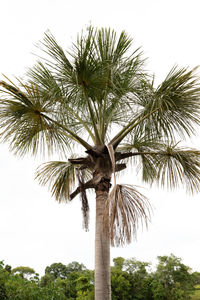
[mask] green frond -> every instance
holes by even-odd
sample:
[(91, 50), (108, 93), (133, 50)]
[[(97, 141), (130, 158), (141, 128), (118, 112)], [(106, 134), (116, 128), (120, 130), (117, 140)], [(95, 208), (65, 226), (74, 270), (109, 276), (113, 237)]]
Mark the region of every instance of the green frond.
[(71, 127), (80, 135), (82, 135), (81, 131), (85, 130), (90, 138), (95, 142), (95, 138), (91, 130), (91, 123), (84, 108), (82, 112), (82, 110), (78, 103), (76, 103), (76, 98), (79, 96), (73, 94), (72, 91), (65, 87), (64, 88), (64, 83), (57, 81), (55, 77), (51, 72), (46, 66), (39, 62), (34, 68), (30, 69), (28, 75), (31, 81), (37, 84), (40, 89), (40, 93), (45, 100), (45, 101), (50, 102), (55, 112), (59, 112), (60, 120), (66, 124), (70, 124)]
[(110, 237), (112, 246), (118, 246), (130, 243), (132, 238), (136, 238), (136, 234), (138, 229), (139, 223), (147, 225), (150, 215), (150, 206), (146, 197), (136, 190), (134, 186), (128, 185), (116, 185), (111, 192), (110, 195), (107, 206), (107, 210), (109, 206), (110, 218)]
[(140, 107), (128, 122), (111, 141), (114, 147), (118, 146), (120, 142), (132, 132), (144, 132), (146, 136), (148, 133), (149, 136), (153, 133), (158, 136), (162, 136), (170, 140), (175, 141), (178, 134), (182, 139), (186, 136), (191, 136), (195, 131), (195, 126), (200, 124), (199, 118), (200, 108), (200, 90), (199, 77), (196, 73), (196, 68), (188, 71), (186, 68), (180, 69), (174, 67), (160, 86), (155, 89), (150, 81), (149, 82), (143, 77), (136, 93), (135, 102), (138, 102), (138, 109)]
[(52, 95), (34, 83), (24, 84), (20, 82), (23, 90), (19, 89), (4, 82), (0, 82), (0, 86), (3, 86), (2, 95), (0, 102), (0, 117), (2, 121), (0, 125), (1, 133), (1, 138), (5, 141), (9, 141), (11, 146), (11, 150), (16, 150), (16, 153), (23, 155), (28, 152), (35, 154), (40, 150), (44, 153), (46, 150), (50, 153), (60, 150), (64, 153), (68, 148), (69, 150), (75, 141), (87, 149), (91, 148), (87, 141), (81, 138), (83, 131), (87, 130), (87, 135), (93, 137), (89, 127), (88, 123), (81, 119), (71, 107), (64, 107), (61, 100), (57, 101), (54, 93), (54, 100)]
[(179, 148), (177, 147), (169, 146), (155, 159), (154, 157), (154, 163), (156, 170), (157, 175), (155, 179), (156, 179), (158, 183), (162, 186), (166, 186), (171, 189), (173, 188), (180, 187), (180, 185), (183, 185), (189, 193), (200, 192), (200, 151), (192, 149)]
[(64, 96), (66, 96), (66, 92), (63, 87), (61, 83), (59, 85), (55, 77), (51, 71), (42, 62), (38, 62), (36, 65), (28, 70), (27, 75), (31, 84), (33, 84), (37, 85), (40, 90), (40, 93), (43, 93), (44, 96), (46, 96), (46, 101), (50, 97), (55, 104), (55, 102), (59, 103)]
[(146, 182), (151, 183), (155, 176), (156, 172), (154, 164), (154, 159), (155, 154), (163, 150), (164, 141), (156, 136), (154, 136), (154, 133), (145, 135), (145, 132), (135, 132), (128, 135), (124, 142), (120, 144), (116, 150), (123, 153), (131, 153), (135, 154), (125, 159), (125, 162), (132, 167), (137, 166), (138, 173), (142, 168), (142, 179)]
[(62, 202), (66, 202), (70, 200), (70, 195), (72, 192), (74, 188), (76, 181), (76, 176), (75, 172), (76, 170), (75, 166), (69, 163), (69, 162), (51, 161), (53, 162), (48, 162), (43, 164), (37, 169), (36, 174), (36, 179), (38, 180), (41, 185), (45, 186), (47, 185), (50, 190), (52, 195), (57, 201)]
[(52, 115), (52, 111), (48, 104), (41, 100), (37, 87), (35, 86), (26, 87), (26, 91), (22, 93), (19, 89), (15, 89), (11, 86), (5, 84), (2, 86), (8, 90), (3, 92), (4, 97), (1, 98), (0, 105), (0, 116), (1, 122), (0, 127), (1, 135), (1, 139), (10, 143), (11, 150), (20, 155), (23, 155), (29, 152), (34, 155), (38, 152), (43, 153), (47, 150), (50, 154), (53, 151), (58, 151), (65, 152), (71, 145), (68, 140), (69, 136), (60, 128), (54, 123), (49, 121), (48, 119), (44, 117), (44, 113)]
[(194, 133), (194, 128), (195, 124), (199, 125), (200, 123), (199, 115), (200, 111), (200, 90), (199, 77), (196, 73), (196, 68), (189, 70), (185, 68), (179, 69), (175, 66), (170, 72), (166, 78), (155, 91), (155, 101), (154, 108), (158, 107), (159, 109), (155, 114), (155, 119), (154, 124), (158, 123), (156, 126), (161, 133), (168, 137), (173, 136), (175, 132), (182, 137), (186, 135), (190, 136), (190, 135)]
[[(177, 144), (173, 145), (162, 141), (156, 143), (152, 143), (140, 144), (138, 148), (136, 146), (132, 148), (133, 152), (127, 152), (133, 154), (126, 161), (130, 163), (133, 158), (136, 160), (133, 162), (138, 164), (137, 168), (138, 172), (141, 171), (143, 181), (149, 184), (153, 184), (155, 182), (162, 187), (166, 187), (170, 189), (176, 188), (181, 186), (181, 185), (185, 187), (187, 191), (191, 193), (200, 191), (200, 151), (194, 149), (184, 148), (178, 147)], [(125, 147), (119, 150), (127, 150), (133, 145), (125, 145)]]
[(117, 35), (115, 31), (110, 29), (102, 28), (101, 29), (97, 31), (97, 37), (95, 41), (95, 45), (98, 55), (100, 59), (103, 64), (108, 66), (112, 64), (120, 61), (123, 56), (130, 47), (132, 43), (132, 39), (129, 37), (125, 31), (122, 31), (117, 41)]
[[(143, 67), (144, 60), (142, 58), (138, 48), (128, 56), (124, 56), (132, 44), (132, 39), (123, 31), (118, 37), (114, 30), (103, 28), (99, 30), (91, 26), (87, 30), (77, 37), (77, 42), (73, 46), (71, 53), (65, 52), (50, 33), (46, 33), (41, 49), (50, 55), (51, 63), (46, 61), (45, 67), (40, 63), (28, 73), (34, 82), (41, 84), (46, 87), (50, 74), (56, 81), (56, 85), (62, 86), (68, 105), (73, 101), (73, 106), (86, 117), (88, 123), (87, 127), (90, 128), (90, 136), (94, 140), (95, 135), (97, 143), (105, 142), (106, 132), (113, 122), (121, 123), (123, 119), (122, 114), (130, 110), (130, 102), (127, 97), (129, 93), (135, 91), (142, 74), (144, 74)], [(53, 81), (52, 87), (50, 92), (55, 89)], [(118, 114), (121, 110), (121, 116)], [(52, 79), (48, 82), (51, 84)]]
[(128, 165), (137, 166), (137, 172), (142, 172), (142, 180), (147, 183), (151, 184), (154, 180), (157, 173), (156, 172), (155, 161), (157, 158), (154, 153), (158, 153), (163, 150), (163, 142), (152, 135), (149, 139), (149, 135), (145, 136), (142, 132), (139, 134), (135, 134), (130, 135), (128, 139), (123, 142), (125, 143), (116, 148), (124, 153), (134, 153), (137, 155), (131, 156), (129, 158), (125, 160)]
[(49, 56), (51, 60), (46, 60), (47, 64), (52, 68), (53, 68), (55, 73), (57, 72), (61, 75), (65, 76), (65, 77), (69, 75), (70, 77), (73, 68), (65, 53), (62, 48), (57, 42), (55, 38), (52, 33), (49, 31), (45, 33), (43, 41), (38, 44), (38, 48), (42, 50), (44, 52)]
[(120, 152), (127, 153), (132, 153), (136, 154), (127, 158), (126, 161), (127, 165), (131, 165), (133, 167), (137, 166), (137, 170), (136, 168), (137, 173), (142, 173), (142, 180), (147, 183), (152, 184), (152, 183), (155, 179), (157, 172), (155, 164), (155, 160), (157, 160), (158, 154), (161, 151), (163, 151), (163, 145), (164, 141), (158, 139), (153, 137), (153, 133), (151, 138), (150, 139), (148, 135), (146, 136), (141, 133), (141, 135), (137, 135), (139, 134), (129, 136), (129, 139), (125, 140), (125, 143), (121, 145), (117, 148)]
[(141, 135), (132, 135), (132, 139), (127, 139), (127, 143), (117, 148), (118, 151), (129, 154), (126, 159), (126, 163), (132, 163), (137, 164), (137, 168), (138, 172), (141, 171), (143, 181), (150, 184), (157, 182), (159, 186), (165, 187), (165, 186), (171, 189), (179, 187), (181, 185), (185, 186), (187, 191), (193, 193), (194, 191), (199, 192), (200, 190), (200, 153), (198, 150), (181, 147), (178, 146), (179, 143), (173, 144), (162, 139), (153, 138), (149, 139), (141, 133)]
[(132, 151), (143, 152), (154, 151), (162, 149), (164, 141), (156, 135), (155, 136), (153, 131), (151, 134), (149, 134), (145, 135), (145, 132), (141, 132), (137, 131), (139, 132), (132, 132), (125, 140), (124, 138), (124, 142), (119, 145), (117, 149), (118, 150), (124, 152), (128, 152)]

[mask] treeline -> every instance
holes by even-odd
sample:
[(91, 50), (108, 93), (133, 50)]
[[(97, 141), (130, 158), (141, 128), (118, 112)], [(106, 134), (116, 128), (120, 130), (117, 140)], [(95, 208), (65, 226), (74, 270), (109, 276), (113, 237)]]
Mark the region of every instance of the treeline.
[[(200, 299), (197, 288), (200, 283), (200, 272), (192, 272), (190, 268), (182, 263), (182, 260), (172, 254), (169, 256), (159, 256), (157, 265), (155, 271), (151, 271), (151, 264), (146, 262), (142, 262), (135, 259), (126, 259), (119, 257), (113, 259), (114, 266), (111, 267), (112, 300), (163, 300)], [(67, 265), (60, 263), (55, 263), (45, 268), (45, 275), (40, 278), (38, 274), (30, 267), (19, 267), (12, 269), (10, 265), (5, 265), (2, 260), (0, 263), (0, 300), (71, 300), (75, 299), (80, 300), (94, 300), (94, 271), (87, 269), (84, 265), (77, 262), (73, 262)]]

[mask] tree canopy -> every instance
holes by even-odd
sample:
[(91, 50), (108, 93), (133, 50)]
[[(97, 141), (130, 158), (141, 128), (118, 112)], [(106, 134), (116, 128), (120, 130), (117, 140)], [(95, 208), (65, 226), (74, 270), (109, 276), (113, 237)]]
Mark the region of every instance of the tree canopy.
[[(158, 263), (154, 271), (151, 270), (151, 263), (139, 261), (135, 258), (127, 259), (121, 257), (117, 257), (112, 260), (114, 264), (111, 268), (111, 274), (112, 300), (167, 300), (187, 300), (191, 299), (195, 300), (199, 299), (198, 285), (200, 285), (200, 272), (193, 272), (188, 266), (184, 265), (181, 259), (173, 255), (168, 256), (158, 256)], [(27, 267), (18, 267), (13, 269), (2, 261), (0, 264), (0, 300), (11, 300), (15, 299), (20, 300), (60, 300), (64, 299), (94, 300), (94, 272), (77, 262), (73, 262), (66, 265), (59, 263), (54, 263), (46, 267), (45, 271), (45, 275), (40, 278), (38, 274), (34, 273), (34, 276), (28, 277), (21, 276), (16, 270), (28, 272), (34, 269)], [(64, 270), (68, 270), (65, 275)]]

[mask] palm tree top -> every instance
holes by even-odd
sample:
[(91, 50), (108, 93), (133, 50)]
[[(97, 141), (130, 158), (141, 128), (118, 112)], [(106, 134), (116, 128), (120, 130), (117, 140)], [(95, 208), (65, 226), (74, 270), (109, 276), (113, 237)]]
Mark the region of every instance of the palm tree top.
[[(37, 177), (42, 184), (50, 184), (52, 193), (58, 201), (73, 198), (82, 191), (91, 188), (95, 189), (103, 175), (109, 182), (111, 173), (119, 172), (125, 168), (128, 162), (138, 163), (142, 171), (142, 179), (149, 184), (156, 182), (163, 186), (176, 187), (185, 182), (189, 192), (200, 191), (200, 151), (181, 147), (177, 142), (193, 134), (200, 123), (200, 82), (197, 69), (180, 68), (174, 66), (161, 84), (155, 87), (154, 77), (149, 75), (145, 68), (145, 60), (140, 48), (135, 48), (131, 37), (124, 30), (118, 35), (114, 30), (104, 28), (98, 29), (90, 26), (78, 36), (71, 50), (65, 51), (57, 42), (54, 36), (49, 32), (45, 33), (43, 41), (39, 43), (39, 48), (43, 53), (44, 59), (38, 58), (36, 65), (29, 69), (24, 80), (17, 79), (17, 85), (7, 78), (0, 82), (1, 91), (0, 104), (0, 123), (1, 139), (10, 143), (11, 150), (20, 155), (24, 155), (29, 152), (34, 155), (39, 152), (62, 153), (68, 158), (67, 162), (54, 162), (43, 165), (38, 171)], [(82, 146), (87, 154), (82, 157), (72, 157), (76, 145)], [(75, 174), (77, 167), (80, 171), (79, 178), (79, 187), (72, 193), (72, 189), (77, 181)], [(116, 192), (120, 198), (123, 192), (119, 186)], [(88, 181), (84, 183), (81, 178), (83, 171)], [(108, 162), (106, 167), (102, 168), (102, 161)], [(101, 160), (101, 172), (97, 173), (97, 169), (100, 165)], [(129, 195), (131, 189), (126, 188), (126, 195)]]
[[(62, 151), (66, 147), (72, 148), (72, 141), (77, 142), (88, 150), (95, 146), (110, 144), (116, 149), (122, 141), (127, 145), (140, 133), (140, 138), (150, 136), (169, 140), (173, 140), (176, 135), (184, 136), (193, 133), (195, 123), (199, 124), (199, 82), (195, 70), (180, 69), (174, 67), (163, 82), (157, 87), (153, 87), (153, 80), (144, 69), (144, 60), (140, 49), (132, 49), (132, 40), (124, 31), (117, 37), (116, 31), (109, 29), (96, 29), (91, 26), (85, 31), (80, 34), (70, 53), (63, 50), (51, 33), (47, 32), (40, 47), (48, 58), (39, 61), (33, 68), (29, 69), (25, 82), (19, 81), (19, 88), (11, 82), (1, 81), (5, 101), (0, 103), (5, 107), (0, 117), (7, 120), (2, 127), (4, 139), (13, 138), (12, 148), (23, 154), (31, 150), (33, 154), (48, 141), (48, 148), (58, 150), (58, 144)], [(16, 128), (23, 127), (20, 132), (9, 129), (13, 121), (14, 114)], [(29, 126), (32, 126), (34, 121), (34, 131), (29, 131)]]

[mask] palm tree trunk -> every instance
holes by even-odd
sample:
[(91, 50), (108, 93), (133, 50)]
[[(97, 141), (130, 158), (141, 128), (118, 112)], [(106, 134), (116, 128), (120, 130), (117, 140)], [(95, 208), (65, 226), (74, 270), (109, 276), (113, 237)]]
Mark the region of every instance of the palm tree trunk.
[(108, 211), (105, 217), (105, 205), (108, 195), (109, 189), (104, 187), (100, 184), (96, 190), (96, 221), (95, 244), (95, 300), (111, 300), (111, 291), (110, 268), (110, 243), (109, 230), (104, 230), (102, 224), (104, 220), (104, 228), (108, 228)]

